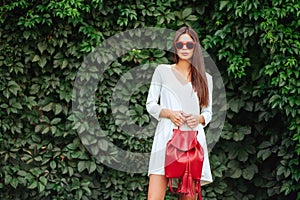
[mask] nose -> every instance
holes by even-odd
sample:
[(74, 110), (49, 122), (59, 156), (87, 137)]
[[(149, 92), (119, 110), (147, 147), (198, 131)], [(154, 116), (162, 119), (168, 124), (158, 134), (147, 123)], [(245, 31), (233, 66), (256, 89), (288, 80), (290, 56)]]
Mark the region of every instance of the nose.
[(183, 49), (188, 49), (187, 46), (187, 44), (183, 44), (182, 50)]

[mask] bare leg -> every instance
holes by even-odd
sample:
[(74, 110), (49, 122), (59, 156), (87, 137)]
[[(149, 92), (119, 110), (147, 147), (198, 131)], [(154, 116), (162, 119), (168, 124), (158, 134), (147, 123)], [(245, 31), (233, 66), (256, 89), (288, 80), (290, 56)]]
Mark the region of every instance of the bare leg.
[(166, 191), (167, 184), (167, 180), (164, 175), (157, 175), (151, 174), (150, 177), (148, 191), (148, 200), (164, 200), (165, 195)]

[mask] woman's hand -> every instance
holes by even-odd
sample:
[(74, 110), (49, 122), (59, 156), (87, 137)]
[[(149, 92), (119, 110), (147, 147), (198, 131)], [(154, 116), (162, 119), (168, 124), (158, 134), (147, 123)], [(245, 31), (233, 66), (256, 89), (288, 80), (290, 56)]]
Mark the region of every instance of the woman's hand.
[(172, 111), (170, 110), (168, 114), (168, 117), (172, 122), (173, 123), (177, 126), (181, 126), (184, 122), (185, 124), (185, 120), (186, 120), (184, 116), (183, 117), (183, 112), (181, 111)]
[(200, 121), (200, 116), (198, 115), (186, 114), (185, 117), (186, 123), (188, 127), (193, 128), (199, 125)]

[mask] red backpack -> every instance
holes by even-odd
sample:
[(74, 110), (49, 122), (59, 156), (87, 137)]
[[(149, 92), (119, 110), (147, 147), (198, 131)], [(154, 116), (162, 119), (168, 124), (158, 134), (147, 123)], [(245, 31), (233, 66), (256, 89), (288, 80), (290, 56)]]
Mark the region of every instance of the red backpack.
[(195, 184), (195, 190), (199, 196), (198, 200), (202, 200), (201, 187), (200, 178), (201, 180), (202, 169), (204, 157), (203, 149), (200, 144), (197, 138), (198, 131), (190, 130), (181, 130), (179, 128), (173, 130), (173, 134), (172, 138), (168, 142), (166, 147), (165, 168), (165, 175), (169, 180), (169, 186), (171, 192), (175, 193), (172, 186), (172, 179), (178, 179), (178, 188), (176, 193), (185, 195), (186, 196), (194, 196), (195, 194), (193, 188), (193, 180)]

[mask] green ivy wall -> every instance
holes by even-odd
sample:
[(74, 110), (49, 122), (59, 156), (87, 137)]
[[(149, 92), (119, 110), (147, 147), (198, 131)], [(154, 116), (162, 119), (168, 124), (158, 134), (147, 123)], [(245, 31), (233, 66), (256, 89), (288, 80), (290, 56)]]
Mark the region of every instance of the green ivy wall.
[[(221, 137), (210, 154), (214, 183), (203, 187), (203, 196), (207, 199), (244, 199), (300, 199), (300, 170), (299, 166), (300, 144), (300, 101), (299, 60), (300, 38), (300, 3), (295, 0), (285, 0), (271, 1), (266, 0), (202, 1), (169, 0), (149, 1), (137, 1), (70, 0), (44, 1), (22, 0), (17, 1), (5, 0), (0, 2), (0, 199), (146, 199), (148, 178), (145, 174), (134, 174), (118, 171), (107, 167), (97, 160), (88, 152), (77, 134), (72, 111), (72, 91), (76, 75), (85, 56), (106, 39), (127, 30), (145, 27), (161, 27), (175, 30), (184, 25), (190, 25), (198, 32), (202, 45), (213, 58), (221, 73), (226, 88), (227, 102), (227, 116)], [(109, 133), (111, 140), (121, 148), (139, 152), (150, 152), (152, 139), (146, 136), (136, 139), (120, 132), (108, 106), (112, 98), (112, 90), (121, 75), (133, 67), (148, 60), (162, 63), (170, 61), (168, 55), (162, 52), (149, 49), (129, 52), (113, 63), (105, 73), (99, 92), (101, 99), (96, 104), (99, 121)], [(130, 104), (132, 119), (140, 126), (149, 123), (150, 119), (144, 104), (148, 89), (146, 84), (132, 98)], [(167, 199), (176, 199), (168, 191)]]

